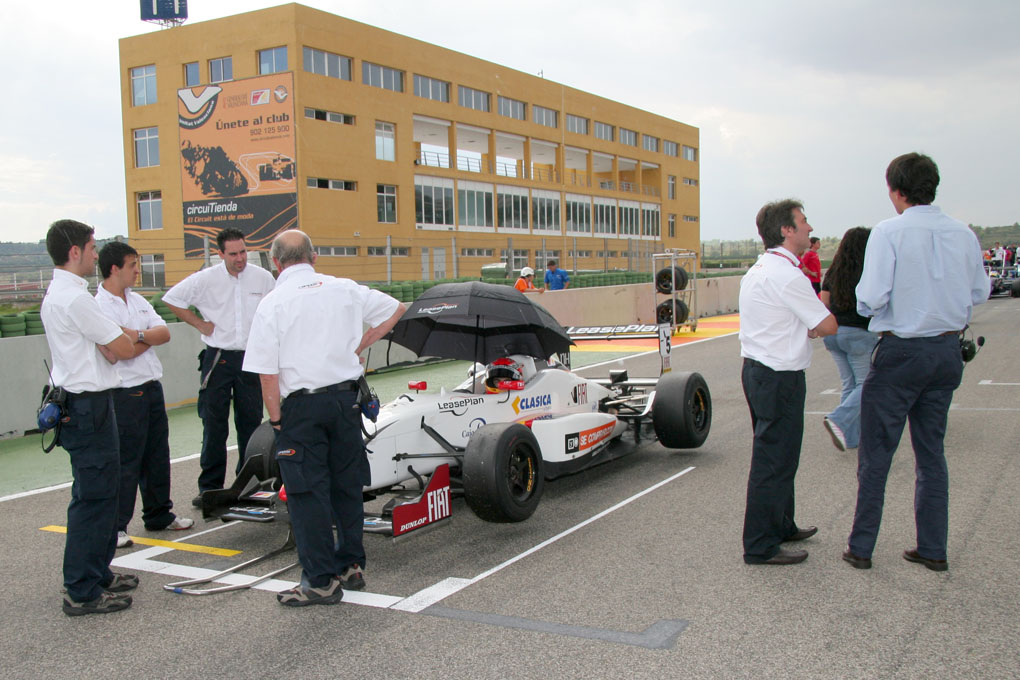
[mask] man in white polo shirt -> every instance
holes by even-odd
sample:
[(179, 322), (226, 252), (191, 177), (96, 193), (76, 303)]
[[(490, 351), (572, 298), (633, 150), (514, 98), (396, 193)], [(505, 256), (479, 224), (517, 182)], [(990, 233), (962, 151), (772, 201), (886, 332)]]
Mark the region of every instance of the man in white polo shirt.
[(164, 320), (158, 316), (150, 303), (131, 289), (139, 276), (138, 252), (126, 243), (111, 240), (99, 252), (100, 271), (104, 279), (95, 296), (104, 314), (124, 328), (133, 329), (136, 336), (135, 357), (118, 363), (121, 385), (113, 392), (120, 448), (120, 486), (117, 528), (117, 548), (129, 547), (134, 542), (127, 534), (127, 527), (133, 514), (138, 489), (142, 498), (142, 517), (145, 528), (150, 531), (191, 529), (195, 521), (172, 513), (169, 427), (161, 379), (163, 372), (162, 365), (152, 348), (170, 341), (170, 332)]
[[(227, 469), (226, 445), (229, 432), (228, 418), (232, 401), (239, 456), (234, 473), (241, 469), (248, 440), (263, 419), (262, 395), (258, 376), (242, 370), (244, 355), (252, 320), (259, 303), (274, 287), (275, 281), (271, 273), (257, 266), (248, 267), (244, 235), (239, 229), (229, 228), (218, 233), (217, 244), (221, 264), (193, 273), (170, 289), (162, 299), (180, 319), (199, 330), (206, 347), (200, 355), (200, 388), (198, 398), (198, 414), (203, 422), (203, 440), (200, 459), (199, 496), (192, 501), (195, 506), (201, 507), (201, 492), (223, 488)], [(202, 318), (187, 308), (192, 305), (198, 309)]]
[(116, 612), (128, 608), (133, 600), (126, 592), (138, 586), (137, 576), (113, 573), (109, 567), (115, 552), (119, 478), (119, 448), (111, 390), (120, 384), (120, 378), (112, 363), (134, 356), (134, 341), (125, 330), (103, 315), (96, 300), (88, 293), (85, 276), (92, 274), (97, 259), (93, 227), (67, 219), (54, 222), (47, 231), (46, 248), (56, 268), (41, 307), (41, 316), (53, 361), (52, 377), (54, 385), (67, 391), (66, 404), (59, 430), (59, 443), (69, 454), (73, 479), (68, 510), (63, 569), (65, 592), (61, 609), (69, 616)]
[(808, 556), (805, 550), (784, 550), (781, 543), (806, 539), (818, 532), (816, 527), (799, 528), (794, 519), (794, 480), (799, 462), (803, 430), (805, 394), (805, 370), (810, 364), (812, 349), (809, 339), (834, 334), (838, 324), (815, 294), (807, 278), (801, 273), (799, 257), (809, 248), (812, 228), (804, 217), (802, 203), (789, 199), (765, 205), (756, 216), (758, 231), (767, 250), (742, 278), (739, 297), (741, 354), (743, 358), (742, 385), (750, 410), (754, 437), (743, 532), (744, 560), (747, 564), (787, 565), (801, 562)]

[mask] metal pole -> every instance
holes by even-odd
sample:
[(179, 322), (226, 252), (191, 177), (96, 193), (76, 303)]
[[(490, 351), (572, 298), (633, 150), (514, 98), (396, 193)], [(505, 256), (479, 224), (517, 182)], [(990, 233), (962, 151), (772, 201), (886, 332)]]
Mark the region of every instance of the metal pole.
[(453, 278), (455, 279), (459, 278), (459, 256), (456, 244), (456, 237), (451, 237), (451, 245), (453, 265)]
[(392, 236), (387, 234), (386, 241), (386, 271), (387, 285), (392, 284), (393, 279), (392, 276)]
[(203, 255), (204, 267), (209, 267), (211, 262), (210, 257), (209, 237), (206, 234), (203, 238)]
[(572, 269), (575, 276), (577, 275), (577, 238), (572, 236), (572, 260), (573, 264)]
[(505, 266), (505, 278), (509, 278), (513, 269), (514, 261), (513, 241), (512, 237), (508, 237), (507, 242), (507, 258)]
[(608, 272), (608, 239), (604, 237), (603, 240), (603, 244), (604, 248), (603, 252), (604, 258), (604, 272)]

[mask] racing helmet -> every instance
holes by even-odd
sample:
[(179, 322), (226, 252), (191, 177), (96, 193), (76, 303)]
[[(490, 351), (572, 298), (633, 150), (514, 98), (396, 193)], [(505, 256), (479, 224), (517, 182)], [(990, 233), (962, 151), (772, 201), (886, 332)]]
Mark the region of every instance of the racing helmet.
[(498, 391), (499, 382), (504, 380), (519, 381), (523, 380), (521, 366), (512, 359), (508, 357), (504, 357), (495, 360), (486, 367), (486, 378), (485, 382), (487, 389), (494, 391)]
[(530, 267), (525, 266), (521, 269), (520, 274), (521, 277), (532, 276), (534, 275), (534, 270)]

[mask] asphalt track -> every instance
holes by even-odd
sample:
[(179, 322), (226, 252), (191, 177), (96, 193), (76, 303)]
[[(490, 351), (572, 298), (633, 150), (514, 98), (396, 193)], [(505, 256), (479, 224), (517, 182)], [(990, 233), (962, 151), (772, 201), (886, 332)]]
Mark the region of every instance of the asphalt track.
[[(989, 339), (955, 395), (946, 442), (951, 476), (949, 572), (935, 573), (901, 559), (902, 550), (913, 547), (913, 459), (905, 436), (890, 475), (883, 526), (871, 571), (855, 570), (840, 560), (854, 509), (856, 455), (834, 450), (820, 419), (838, 401), (838, 373), (819, 341), (808, 377), (807, 427), (798, 482), (798, 522), (819, 525), (819, 534), (802, 545), (811, 552), (806, 563), (788, 567), (744, 566), (740, 539), (750, 441), (749, 419), (739, 383), (739, 344), (733, 334), (677, 347), (673, 370), (699, 370), (713, 392), (714, 424), (706, 445), (695, 451), (668, 451), (651, 442), (632, 455), (549, 485), (534, 517), (518, 525), (482, 523), (457, 499), (447, 526), (399, 542), (368, 535), (368, 588), (335, 607), (282, 608), (265, 588), (196, 598), (164, 592), (161, 586), (188, 573), (217, 570), (268, 551), (284, 542), (284, 525), (209, 524), (187, 533), (176, 546), (132, 523), (137, 546), (118, 552), (117, 568), (138, 573), (142, 581), (131, 610), (107, 616), (67, 618), (59, 610), (66, 488), (0, 503), (0, 552), (6, 580), (2, 600), (6, 628), (0, 648), (0, 669), (11, 678), (217, 678), (260, 677), (327, 678), (916, 678), (1017, 678), (1020, 674), (1017, 604), (1020, 600), (1020, 552), (1015, 548), (1020, 517), (1017, 447), (1020, 373), (1016, 355), (1020, 300), (996, 299), (978, 308), (973, 328)], [(654, 352), (621, 362), (636, 376), (656, 374), (659, 360)], [(197, 460), (175, 464), (174, 479), (194, 480)], [(286, 553), (252, 571), (262, 573), (294, 561)], [(298, 577), (295, 569), (270, 586), (283, 587)], [(580, 371), (604, 376), (612, 366), (596, 365)]]

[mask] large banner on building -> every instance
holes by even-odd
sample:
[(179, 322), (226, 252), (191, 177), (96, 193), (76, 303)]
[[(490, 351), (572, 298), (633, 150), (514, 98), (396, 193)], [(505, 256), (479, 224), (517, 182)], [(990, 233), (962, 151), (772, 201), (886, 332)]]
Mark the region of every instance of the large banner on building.
[(203, 253), (203, 237), (208, 236), (212, 242), (221, 229), (234, 226), (246, 234), (249, 249), (264, 249), (283, 230), (297, 226), (297, 204), (293, 91), (293, 73), (288, 72), (178, 90), (180, 151), (182, 176), (183, 216), (186, 256), (197, 256)]

